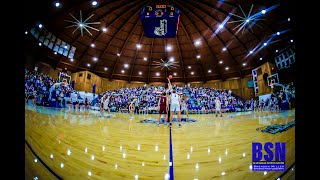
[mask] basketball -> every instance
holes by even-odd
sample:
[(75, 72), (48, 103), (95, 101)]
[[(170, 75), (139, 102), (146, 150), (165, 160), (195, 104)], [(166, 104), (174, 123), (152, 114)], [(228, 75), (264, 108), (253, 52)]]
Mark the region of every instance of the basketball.
[(172, 75), (169, 75), (169, 79), (172, 79)]

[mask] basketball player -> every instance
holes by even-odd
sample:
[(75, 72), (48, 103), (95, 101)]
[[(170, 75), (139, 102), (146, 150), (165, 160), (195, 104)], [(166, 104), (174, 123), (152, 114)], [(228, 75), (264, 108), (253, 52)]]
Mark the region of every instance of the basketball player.
[(134, 106), (134, 113), (140, 114), (140, 110), (139, 101), (138, 100), (140, 99), (136, 99)]
[(168, 109), (168, 99), (166, 95), (166, 94), (165, 90), (162, 94), (163, 95), (159, 98), (158, 105), (158, 111), (159, 115), (157, 124), (159, 127), (161, 115), (164, 115), (164, 124), (165, 126), (168, 119), (167, 113)]
[(70, 97), (68, 101), (68, 109), (71, 110), (72, 108), (72, 104), (73, 106), (72, 102), (72, 98)]
[(265, 103), (263, 99), (260, 101), (260, 109), (259, 107), (260, 111), (262, 111), (264, 110), (264, 105)]
[(88, 101), (87, 97), (85, 97), (85, 100), (83, 102), (83, 108), (84, 112), (86, 110), (89, 110), (87, 109)]
[(131, 120), (133, 117), (133, 111), (135, 110), (134, 105), (134, 104), (137, 100), (137, 99), (135, 96), (132, 102), (131, 102), (129, 106), (130, 118)]
[(277, 97), (274, 97), (274, 107), (275, 111), (280, 111), (279, 102)]
[(165, 85), (166, 92), (167, 92), (171, 91), (172, 93), (172, 86), (169, 76), (167, 79), (168, 81)]
[(221, 103), (218, 97), (217, 96), (214, 102), (215, 102), (215, 113), (217, 118), (218, 116), (217, 112), (219, 111), (220, 115), (221, 118), (222, 116), (221, 107)]
[(259, 100), (254, 100), (254, 111), (257, 111), (255, 112), (259, 111)]
[(86, 107), (88, 111), (91, 109), (92, 102), (89, 98), (87, 105), (87, 107)]
[(206, 114), (206, 111), (205, 106), (202, 106), (201, 110), (201, 114)]
[(100, 102), (100, 118), (103, 114), (104, 110), (103, 104), (104, 106), (105, 97), (106, 95), (105, 94), (101, 97)]
[(273, 111), (273, 105), (274, 107), (273, 102), (273, 97), (271, 97), (268, 103), (268, 111)]
[[(172, 85), (169, 77), (168, 79), (167, 77), (168, 83), (165, 84), (165, 88), (168, 88), (165, 90), (167, 95), (167, 99), (169, 99), (172, 92)], [(170, 117), (170, 111), (171, 103), (169, 100), (167, 115), (167, 117)], [(169, 121), (169, 118), (166, 119)]]
[(110, 95), (107, 95), (109, 96), (105, 99), (107, 100), (104, 100), (103, 104), (104, 102), (103, 107), (106, 112), (107, 110), (110, 115), (109, 100), (110, 102)]
[(74, 108), (75, 111), (78, 110), (80, 111), (80, 107), (78, 98), (76, 96), (75, 107), (74, 105), (75, 110)]
[(37, 92), (38, 91), (34, 90), (32, 96), (33, 94), (32, 98), (32, 102), (33, 106), (36, 106)]
[(184, 101), (186, 100), (182, 101), (181, 110), (181, 114), (184, 110), (184, 112), (187, 116), (187, 119), (189, 117), (188, 112), (188, 105), (186, 101)]
[(180, 107), (180, 98), (178, 94), (176, 94), (176, 90), (174, 88), (170, 97), (170, 122), (169, 127), (173, 126), (172, 125), (172, 121), (175, 110), (176, 111), (178, 115), (179, 127), (180, 129), (181, 125), (181, 119), (180, 112), (181, 114)]

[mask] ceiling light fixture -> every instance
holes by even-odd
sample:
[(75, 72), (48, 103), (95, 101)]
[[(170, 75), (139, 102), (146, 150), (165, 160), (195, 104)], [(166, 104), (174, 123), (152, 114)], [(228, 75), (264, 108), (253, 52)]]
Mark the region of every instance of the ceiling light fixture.
[(80, 16), (79, 20), (74, 17), (71, 13), (69, 13), (70, 15), (75, 21), (65, 20), (63, 21), (69, 22), (74, 24), (66, 27), (67, 28), (74, 27), (78, 27), (71, 33), (73, 34), (76, 30), (80, 29), (81, 35), (82, 37), (83, 35), (83, 29), (85, 29), (92, 37), (92, 35), (87, 28), (94, 29), (92, 30), (99, 31), (99, 29), (94, 28), (88, 25), (100, 24), (100, 22), (86, 22), (95, 14), (93, 14), (83, 21), (82, 15), (82, 11), (80, 9)]

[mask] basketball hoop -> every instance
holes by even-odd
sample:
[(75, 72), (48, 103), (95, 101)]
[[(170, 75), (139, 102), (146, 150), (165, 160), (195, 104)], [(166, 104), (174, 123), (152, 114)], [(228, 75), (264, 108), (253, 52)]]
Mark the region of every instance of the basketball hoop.
[(279, 80), (278, 73), (275, 74), (270, 75), (272, 76), (268, 76), (267, 80), (269, 88), (270, 86), (272, 90), (274, 87), (275, 86), (279, 86)]

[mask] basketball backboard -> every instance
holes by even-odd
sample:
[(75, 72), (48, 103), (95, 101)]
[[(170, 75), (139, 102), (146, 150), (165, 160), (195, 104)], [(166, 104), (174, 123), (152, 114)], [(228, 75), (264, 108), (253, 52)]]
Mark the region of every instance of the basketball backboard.
[(276, 73), (272, 75), (267, 77), (268, 86), (272, 87), (271, 86), (271, 85), (276, 83), (277, 84), (281, 84), (279, 82), (279, 78), (278, 73)]

